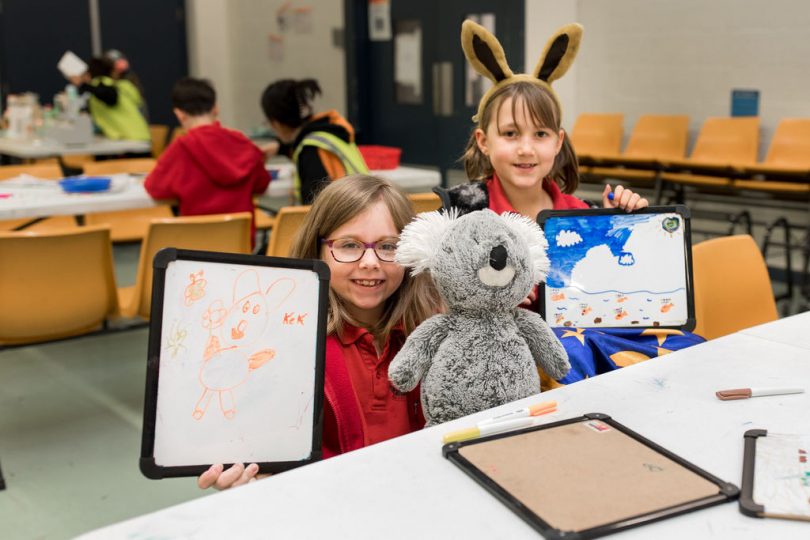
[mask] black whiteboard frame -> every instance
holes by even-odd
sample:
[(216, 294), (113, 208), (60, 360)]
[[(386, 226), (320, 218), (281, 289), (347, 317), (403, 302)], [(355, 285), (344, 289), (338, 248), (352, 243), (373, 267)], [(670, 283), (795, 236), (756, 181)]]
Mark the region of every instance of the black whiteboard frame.
[[(736, 485), (726, 482), (646, 438), (603, 413), (587, 413), (582, 416), (542, 425), (461, 442), (451, 443), (443, 446), (442, 451), (443, 456), (452, 462), (547, 539), (562, 540), (575, 540), (596, 538), (655, 522), (705, 508), (733, 501), (738, 498), (740, 491)], [(555, 528), (536, 514), (505, 490), (489, 476), (471, 463), (459, 453), (459, 449), (465, 446), (478, 444), (531, 432), (549, 429), (590, 420), (599, 420), (687, 469), (697, 475), (718, 486), (718, 494), (650, 512), (580, 531), (565, 531)]]
[[(691, 214), (688, 208), (684, 205), (672, 205), (670, 206), (655, 206), (647, 207), (634, 211), (630, 214), (620, 209), (583, 209), (561, 210), (544, 210), (539, 213), (536, 221), (545, 234), (545, 222), (552, 218), (559, 217), (618, 215), (654, 214), (677, 213), (683, 219), (684, 235), (684, 257), (686, 282), (685, 284), (687, 300), (687, 318), (683, 325), (669, 326), (621, 325), (616, 326), (604, 325), (591, 327), (583, 326), (581, 328), (606, 329), (614, 328), (631, 329), (674, 329), (691, 332), (696, 326), (694, 294), (694, 283), (692, 259)], [(547, 318), (545, 300), (545, 281), (538, 286), (538, 303), (541, 316), (547, 321), (552, 328), (566, 328), (552, 325)]]
[[(199, 476), (212, 465), (162, 466), (155, 463), (154, 450), (161, 346), (162, 340), (162, 320), (166, 271), (171, 262), (183, 260), (238, 265), (271, 267), (313, 271), (319, 279), (317, 328), (316, 365), (313, 412), (312, 453), (301, 461), (259, 462), (259, 473), (278, 473), (317, 461), (322, 458), (322, 426), (323, 418), (325, 353), (329, 286), (330, 273), (327, 265), (321, 260), (296, 259), (165, 248), (156, 253), (153, 262), (153, 275), (152, 298), (149, 328), (148, 351), (141, 452), (139, 464), (141, 472), (149, 479), (177, 477)], [(232, 464), (224, 464), (226, 468)]]

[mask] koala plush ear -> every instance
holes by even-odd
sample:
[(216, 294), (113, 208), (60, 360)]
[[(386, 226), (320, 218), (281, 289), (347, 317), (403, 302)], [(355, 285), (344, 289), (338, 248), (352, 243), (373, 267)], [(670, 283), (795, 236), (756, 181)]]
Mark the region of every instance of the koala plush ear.
[(432, 260), (438, 249), (445, 232), (458, 217), (458, 210), (454, 208), (446, 212), (435, 211), (418, 214), (402, 231), (397, 247), (396, 262), (413, 270), (411, 275), (416, 275), (424, 271), (429, 271)]
[(535, 222), (524, 216), (514, 213), (506, 213), (501, 215), (501, 217), (507, 225), (514, 233), (525, 241), (528, 247), (529, 251), (534, 283), (538, 283), (545, 280), (550, 264), (547, 254), (548, 244), (543, 231)]

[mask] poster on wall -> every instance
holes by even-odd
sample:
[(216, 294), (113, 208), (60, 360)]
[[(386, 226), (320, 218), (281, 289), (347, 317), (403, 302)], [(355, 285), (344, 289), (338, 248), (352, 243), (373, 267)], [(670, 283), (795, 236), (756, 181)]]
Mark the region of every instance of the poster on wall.
[[(469, 62), (465, 62), (466, 67), (465, 84), (465, 105), (469, 107), (476, 107), (486, 91), (492, 86), (492, 82), (488, 79), (476, 72)], [(466, 18), (481, 25), (495, 36), (495, 16), (492, 12), (482, 14), (469, 14)]]
[(422, 79), (422, 64), (421, 60), (422, 44), (421, 22), (414, 20), (396, 21), (394, 44), (394, 60), (395, 94), (396, 102), (400, 104), (421, 104), (423, 100)]
[(369, 37), (371, 41), (388, 41), (392, 39), (391, 20), (391, 9), (389, 0), (369, 0), (368, 18), (369, 22)]

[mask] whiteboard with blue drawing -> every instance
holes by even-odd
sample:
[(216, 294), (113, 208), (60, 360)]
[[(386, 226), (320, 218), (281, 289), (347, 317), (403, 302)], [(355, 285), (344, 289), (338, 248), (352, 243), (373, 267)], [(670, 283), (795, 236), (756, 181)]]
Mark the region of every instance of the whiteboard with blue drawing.
[(168, 248), (155, 255), (141, 459), (141, 471), (149, 478), (199, 475), (213, 463), (259, 463), (260, 472), (279, 472), (320, 459), (324, 361), (329, 271), (324, 262), (183, 250)]
[(676, 328), (682, 330), (692, 330), (695, 324), (692, 279), (690, 217), (686, 207), (680, 206), (652, 207), (630, 213), (612, 209), (595, 209), (544, 211), (538, 215), (538, 222), (547, 237), (550, 267), (546, 281), (539, 294), (542, 315), (552, 327), (645, 328)]

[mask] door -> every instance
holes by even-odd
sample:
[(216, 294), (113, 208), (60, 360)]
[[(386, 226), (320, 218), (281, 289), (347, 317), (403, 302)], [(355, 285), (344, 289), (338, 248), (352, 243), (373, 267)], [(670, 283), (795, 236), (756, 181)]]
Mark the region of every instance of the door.
[(122, 2), (118, 0), (99, 0), (99, 9), (102, 50), (118, 49), (128, 58), (131, 68), (141, 81), (148, 110), (150, 124), (176, 125), (170, 101), (171, 90), (175, 82), (188, 73), (184, 0), (140, 0), (136, 2)]
[(449, 168), (464, 168), (459, 162), (474, 124), (471, 119), (476, 111), (478, 100), (468, 104), (467, 91), (467, 63), (460, 44), (461, 23), (470, 15), (489, 14), (488, 21), (494, 21), (494, 30), (505, 51), (508, 63), (518, 72), (524, 69), (524, 0), (503, 0), (497, 3), (483, 0), (390, 0), (392, 40), (370, 41), (368, 30), (368, 0), (347, 3), (347, 31), (358, 37), (347, 45), (349, 93), (349, 114), (358, 129), (358, 139), (361, 144), (379, 144), (403, 148), (402, 162), (438, 166), (444, 178)]

